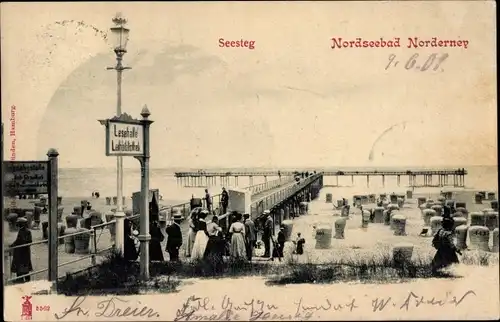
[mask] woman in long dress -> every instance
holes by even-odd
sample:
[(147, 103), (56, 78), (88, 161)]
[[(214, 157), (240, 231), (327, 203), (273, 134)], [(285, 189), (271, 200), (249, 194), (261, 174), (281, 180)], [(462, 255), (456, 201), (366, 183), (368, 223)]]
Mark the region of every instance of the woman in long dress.
[(136, 237), (134, 237), (132, 223), (129, 219), (125, 219), (124, 224), (125, 229), (124, 234), (124, 255), (123, 253), (124, 258), (130, 261), (136, 261), (139, 255), (139, 251), (136, 245)]
[(218, 224), (218, 217), (213, 215), (212, 221), (207, 224), (207, 229), (209, 237), (204, 255), (204, 259), (214, 266), (217, 271), (223, 263), (223, 256), (225, 249), (225, 244), (223, 236), (222, 229)]
[(200, 208), (195, 208), (191, 211), (189, 221), (188, 219), (189, 228), (186, 247), (185, 250), (185, 255), (186, 257), (190, 257), (192, 252), (192, 249), (194, 244), (197, 231), (197, 224), (196, 226), (198, 211), (199, 213)]
[(461, 254), (461, 252), (455, 245), (453, 239), (453, 228), (454, 224), (452, 218), (444, 218), (442, 222), (442, 228), (438, 230), (433, 240), (433, 245), (437, 250), (437, 251), (432, 261), (432, 267), (433, 273), (437, 273), (438, 270), (445, 268), (453, 264), (459, 263), (459, 260), (457, 254)]
[(151, 239), (149, 243), (149, 261), (159, 261), (163, 262), (164, 260), (163, 251), (160, 243), (164, 241), (164, 236), (162, 232), (158, 222), (155, 220), (150, 223), (150, 231)]
[[(31, 249), (29, 245), (25, 247), (16, 248), (12, 250), (13, 254), (11, 265), (11, 272), (16, 273), (16, 277), (24, 276), (25, 277), (19, 279), (14, 282), (16, 283), (21, 283), (28, 282), (31, 280), (30, 276), (26, 276), (29, 272), (33, 271), (33, 267), (31, 259)], [(20, 246), (32, 243), (32, 236), (31, 232), (28, 228), (28, 222), (26, 218), (20, 217), (16, 222), (19, 227), (19, 229), (16, 240), (9, 246), (11, 247)]]
[(208, 214), (208, 211), (204, 210), (198, 215), (197, 232), (195, 237), (195, 241), (193, 247), (191, 251), (191, 259), (194, 260), (203, 259), (205, 251), (208, 241), (208, 237), (207, 224), (205, 220)]
[(231, 225), (229, 229), (229, 233), (232, 234), (231, 238), (230, 253), (231, 258), (236, 259), (246, 259), (245, 234), (245, 225), (241, 222), (242, 216), (239, 212), (235, 216), (234, 221)]

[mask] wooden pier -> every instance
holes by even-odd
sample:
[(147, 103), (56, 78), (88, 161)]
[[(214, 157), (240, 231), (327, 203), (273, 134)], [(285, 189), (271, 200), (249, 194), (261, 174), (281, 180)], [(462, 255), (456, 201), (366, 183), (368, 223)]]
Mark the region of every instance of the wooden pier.
[(265, 182), (267, 182), (268, 177), (295, 176), (307, 177), (309, 173), (321, 172), (324, 177), (335, 177), (337, 182), (336, 186), (339, 186), (338, 181), (339, 177), (351, 176), (351, 184), (354, 184), (354, 176), (365, 176), (368, 188), (373, 177), (379, 177), (382, 181), (383, 186), (385, 186), (386, 177), (396, 177), (398, 186), (401, 184), (401, 177), (407, 177), (409, 187), (465, 187), (465, 177), (467, 174), (467, 169), (431, 169), (401, 170), (397, 171), (389, 170), (364, 170), (360, 171), (350, 170), (342, 170), (328, 171), (320, 170), (256, 171), (211, 171), (183, 172), (176, 172), (175, 175), (179, 184), (189, 187), (197, 186), (204, 187), (214, 185), (229, 185), (233, 182), (234, 186), (238, 186), (238, 179), (242, 177), (248, 177), (251, 186), (255, 177), (263, 177)]

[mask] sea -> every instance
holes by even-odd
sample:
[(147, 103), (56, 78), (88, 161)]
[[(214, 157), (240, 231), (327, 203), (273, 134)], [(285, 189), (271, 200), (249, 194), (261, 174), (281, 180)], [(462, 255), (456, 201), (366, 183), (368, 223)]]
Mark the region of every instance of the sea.
[[(61, 168), (59, 172), (59, 195), (63, 197), (75, 197), (90, 198), (93, 191), (99, 191), (101, 197), (107, 197), (116, 196), (117, 181), (116, 176), (116, 169), (110, 168)], [(386, 177), (384, 185), (380, 176), (372, 176), (368, 185), (366, 176), (355, 176), (352, 181), (351, 176), (340, 176), (337, 181), (336, 177), (324, 177), (324, 185), (339, 185), (336, 189), (348, 199), (349, 194), (364, 193), (403, 192), (408, 190), (408, 177), (402, 175), (398, 186), (396, 177)], [(163, 198), (162, 205), (173, 205), (186, 202), (192, 197), (203, 197), (205, 187), (183, 187), (175, 176), (176, 169), (150, 169), (150, 189), (158, 189)], [(465, 181), (465, 189), (491, 191), (498, 192), (498, 166), (461, 166), (468, 171)], [(130, 196), (135, 192), (140, 191), (140, 169), (124, 169), (123, 188), (123, 196)], [(204, 171), (251, 171), (276, 170), (278, 169), (250, 168), (241, 169), (213, 168)], [(212, 195), (219, 194), (222, 188), (218, 179), (217, 185), (207, 187)], [(250, 185), (249, 177), (239, 177), (238, 185), (241, 189)], [(413, 192), (434, 192), (444, 188), (415, 188)], [(343, 167), (338, 170), (372, 170), (376, 168), (362, 167), (352, 168), (348, 167)], [(263, 183), (265, 179), (261, 177), (253, 177), (253, 184)], [(381, 170), (405, 170), (409, 168), (377, 168)], [(233, 179), (225, 188), (236, 187)], [(197, 171), (200, 169), (183, 169), (183, 171)], [(275, 177), (267, 177), (267, 181), (278, 179)], [(433, 182), (437, 184), (437, 178), (435, 177)], [(419, 168), (411, 167), (413, 171)], [(452, 183), (451, 176), (448, 183)], [(448, 167), (453, 169), (458, 167)], [(280, 169), (284, 171), (288, 169)]]

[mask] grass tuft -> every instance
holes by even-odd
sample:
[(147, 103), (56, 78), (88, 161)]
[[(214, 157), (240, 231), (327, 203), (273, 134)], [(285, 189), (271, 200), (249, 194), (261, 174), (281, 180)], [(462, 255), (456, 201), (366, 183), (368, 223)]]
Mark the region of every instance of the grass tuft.
[(176, 280), (154, 278), (150, 281), (144, 282), (140, 281), (139, 277), (140, 269), (138, 262), (130, 262), (125, 260), (119, 253), (113, 252), (106, 256), (106, 258), (101, 264), (75, 274), (68, 274), (57, 281), (56, 285), (58, 293), (70, 296), (85, 295), (99, 295), (104, 294), (125, 295), (138, 294), (144, 289), (154, 289), (171, 291), (175, 291), (180, 282)]

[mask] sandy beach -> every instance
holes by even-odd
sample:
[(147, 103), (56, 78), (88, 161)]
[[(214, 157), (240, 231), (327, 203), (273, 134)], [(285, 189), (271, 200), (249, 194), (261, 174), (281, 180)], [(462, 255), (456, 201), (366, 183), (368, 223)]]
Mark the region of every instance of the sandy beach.
[[(340, 211), (334, 209), (333, 204), (325, 202), (327, 192), (333, 194), (333, 202), (344, 197), (352, 204), (352, 194), (366, 193), (403, 193), (407, 190), (402, 187), (395, 191), (387, 189), (383, 190), (354, 187), (334, 188), (328, 187), (321, 190), (319, 198), (310, 203), (308, 214), (294, 219), (293, 223), (292, 238), (299, 232), (306, 239), (305, 254), (301, 256), (291, 255), (293, 244), (288, 242), (285, 248), (285, 259), (301, 262), (324, 263), (336, 258), (351, 259), (362, 257), (371, 258), (390, 253), (393, 246), (402, 243), (411, 243), (414, 247), (413, 258), (433, 256), (435, 250), (431, 244), (432, 237), (423, 237), (419, 236), (424, 224), (416, 199), (420, 196), (437, 199), (439, 192), (428, 192), (414, 193), (413, 198), (406, 201), (404, 207), (398, 211), (407, 218), (406, 230), (407, 236), (395, 236), (389, 226), (370, 223), (368, 228), (361, 228), (361, 213), (359, 209), (351, 206), (351, 212), (345, 230), (345, 239), (332, 239), (331, 248), (326, 250), (315, 249), (314, 231), (313, 227), (322, 224), (331, 225), (332, 229), (334, 222), (340, 215)], [(68, 254), (64, 250), (64, 245), (59, 245), (59, 263), (74, 262), (59, 268), (59, 276), (63, 276), (68, 272), (76, 272), (91, 265), (91, 257), (87, 255)], [(482, 210), (490, 207), (489, 201), (484, 200), (482, 204), (473, 204), (474, 190), (455, 190), (454, 199), (461, 202), (466, 202), (469, 212)], [(47, 268), (48, 262), (47, 244), (32, 245), (32, 259), (35, 271)], [(98, 231), (96, 239), (98, 250), (105, 249), (112, 245), (110, 231), (106, 228)], [(83, 198), (63, 198), (62, 203), (64, 210), (63, 220)], [(104, 214), (116, 206), (106, 205), (104, 197), (99, 199), (88, 199), (92, 204), (93, 208)], [(484, 255), (476, 251), (466, 251), (463, 256), (474, 260)], [(16, 234), (8, 231), (8, 227), (4, 224), (4, 236), (8, 236), (7, 240), (9, 244), (14, 241)], [(42, 240), (42, 230), (32, 230), (33, 240), (37, 241)], [(490, 262), (498, 263), (498, 253), (488, 253)], [(46, 278), (47, 272), (38, 273), (32, 278), (37, 280)], [(185, 221), (182, 225), (183, 235), (187, 240), (187, 224)], [(165, 251), (166, 239), (162, 244), (164, 258), (168, 260), (168, 255)], [(131, 199), (126, 199), (126, 207), (131, 208)], [(364, 208), (374, 208), (376, 204), (366, 204)], [(7, 256), (5, 263), (6, 267), (10, 267), (10, 260)], [(47, 221), (47, 215), (42, 215), (41, 221)], [(102, 260), (103, 256), (96, 256), (96, 262)], [(184, 251), (182, 247), (180, 257), (184, 259)], [(21, 200), (22, 203), (29, 203), (33, 200)], [(492, 244), (492, 234), (490, 234), (490, 248)], [(258, 256), (262, 250), (258, 248), (256, 252)]]
[[(406, 236), (395, 236), (388, 225), (370, 223), (367, 228), (361, 228), (361, 210), (351, 206), (351, 212), (345, 228), (345, 239), (332, 239), (332, 248), (327, 250), (315, 250), (315, 241), (313, 235), (313, 227), (322, 224), (330, 225), (333, 229), (334, 221), (340, 217), (340, 210), (334, 210), (333, 204), (325, 202), (327, 193), (333, 193), (333, 202), (344, 197), (352, 204), (352, 189), (323, 188), (318, 199), (310, 203), (308, 215), (295, 218), (292, 233), (294, 237), (299, 232), (306, 238), (305, 255), (301, 256), (293, 256), (296, 261), (310, 261), (315, 263), (326, 262), (335, 257), (348, 258), (356, 258), (360, 256), (369, 258), (384, 253), (390, 252), (393, 246), (402, 243), (409, 243), (414, 245), (413, 258), (433, 256), (435, 251), (431, 244), (432, 236), (424, 237), (418, 236), (424, 226), (424, 222), (421, 216), (421, 211), (417, 206), (417, 198), (421, 196), (437, 200), (439, 193), (432, 192), (414, 193), (413, 198), (406, 201), (403, 207), (397, 213), (406, 216)], [(466, 202), (469, 212), (480, 211), (487, 208), (491, 208), (490, 202), (485, 200), (482, 204), (474, 204), (474, 190), (458, 191), (454, 191), (454, 199), (459, 202)], [(498, 253), (489, 253), (492, 260), (498, 262)], [(400, 191), (385, 190), (386, 193), (405, 193), (405, 189)], [(374, 208), (376, 204), (365, 204), (363, 209)], [(479, 256), (474, 252), (465, 252), (466, 256)], [(375, 193), (367, 188), (364, 194)], [(492, 244), (492, 234), (490, 234), (490, 248)]]

